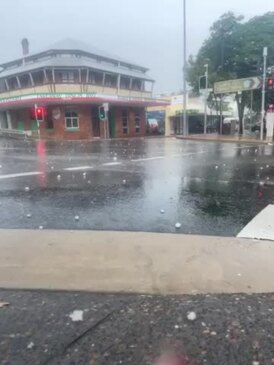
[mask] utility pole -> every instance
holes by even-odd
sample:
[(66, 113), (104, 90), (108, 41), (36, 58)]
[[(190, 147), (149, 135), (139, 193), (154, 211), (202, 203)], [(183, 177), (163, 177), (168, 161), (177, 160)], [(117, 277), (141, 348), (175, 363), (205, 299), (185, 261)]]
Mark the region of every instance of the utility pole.
[(187, 61), (186, 46), (186, 0), (183, 0), (183, 49), (184, 54), (183, 59), (184, 64), (183, 67), (183, 109), (184, 107), (183, 116), (183, 135), (186, 136), (187, 134), (187, 93), (186, 74)]
[(224, 134), (223, 133), (223, 106), (222, 102), (223, 96), (221, 93), (220, 98), (220, 135)]
[(253, 116), (253, 98), (254, 100), (253, 90), (251, 90), (251, 98), (250, 105), (251, 103), (250, 110), (251, 108), (250, 119), (250, 132), (252, 132), (252, 128)]
[(206, 64), (204, 65), (205, 69), (205, 97), (204, 114), (204, 134), (208, 133), (207, 132), (207, 98), (208, 82), (208, 64)]
[(263, 49), (263, 56), (264, 60), (263, 67), (263, 75), (262, 94), (262, 101), (261, 114), (261, 118), (260, 135), (260, 140), (263, 140), (264, 126), (265, 107), (265, 95), (266, 77), (266, 67), (267, 61), (268, 49), (269, 48), (265, 47)]

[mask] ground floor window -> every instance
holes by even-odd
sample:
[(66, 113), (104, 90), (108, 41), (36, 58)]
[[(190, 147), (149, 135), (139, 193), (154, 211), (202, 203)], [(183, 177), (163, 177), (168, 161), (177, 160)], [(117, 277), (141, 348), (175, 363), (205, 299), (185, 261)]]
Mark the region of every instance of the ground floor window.
[(141, 122), (141, 118), (139, 113), (135, 113), (135, 131), (136, 133), (140, 133)]
[(75, 111), (71, 110), (67, 110), (65, 113), (65, 125), (66, 129), (78, 129), (79, 127), (79, 120), (78, 113)]
[(122, 126), (123, 134), (128, 134), (128, 113), (125, 109), (122, 113)]

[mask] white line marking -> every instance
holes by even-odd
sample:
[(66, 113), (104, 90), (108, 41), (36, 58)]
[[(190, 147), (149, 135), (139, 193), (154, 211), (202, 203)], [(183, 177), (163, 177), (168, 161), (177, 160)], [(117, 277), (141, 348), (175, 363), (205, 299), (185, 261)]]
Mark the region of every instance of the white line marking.
[(78, 167), (73, 167), (65, 168), (62, 170), (70, 171), (85, 170), (89, 169), (93, 169), (93, 166), (76, 166)]
[(104, 163), (101, 165), (106, 166), (112, 166), (119, 165), (122, 163), (120, 162), (110, 162), (108, 163)]
[(133, 159), (130, 161), (134, 162), (145, 161), (158, 159), (162, 159), (166, 157), (167, 156), (157, 156), (155, 157), (145, 158), (137, 159)]
[(19, 177), (29, 176), (40, 175), (44, 173), (36, 171), (34, 172), (17, 173), (12, 174), (0, 175), (0, 179), (5, 179)]

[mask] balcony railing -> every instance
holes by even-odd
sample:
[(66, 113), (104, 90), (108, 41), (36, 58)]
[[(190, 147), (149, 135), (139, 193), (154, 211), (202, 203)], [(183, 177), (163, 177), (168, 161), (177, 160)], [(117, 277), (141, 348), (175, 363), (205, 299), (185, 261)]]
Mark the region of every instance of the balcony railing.
[(115, 87), (101, 86), (100, 85), (67, 83), (50, 83), (48, 84), (43, 84), (43, 85), (27, 87), (3, 92), (0, 92), (0, 99), (5, 98), (10, 98), (15, 97), (32, 94), (51, 93), (93, 93), (109, 95), (122, 96), (126, 97), (147, 98), (152, 98), (152, 92), (123, 89), (119, 89)]

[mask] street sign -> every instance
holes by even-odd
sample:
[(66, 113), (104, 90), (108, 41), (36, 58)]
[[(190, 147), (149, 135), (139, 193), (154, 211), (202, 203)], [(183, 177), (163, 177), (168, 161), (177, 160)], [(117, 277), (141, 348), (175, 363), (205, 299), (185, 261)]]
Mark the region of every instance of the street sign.
[(262, 85), (262, 81), (261, 77), (251, 77), (249, 78), (237, 79), (218, 82), (217, 81), (214, 85), (214, 93), (217, 94), (223, 94), (239, 92), (250, 90), (260, 89)]

